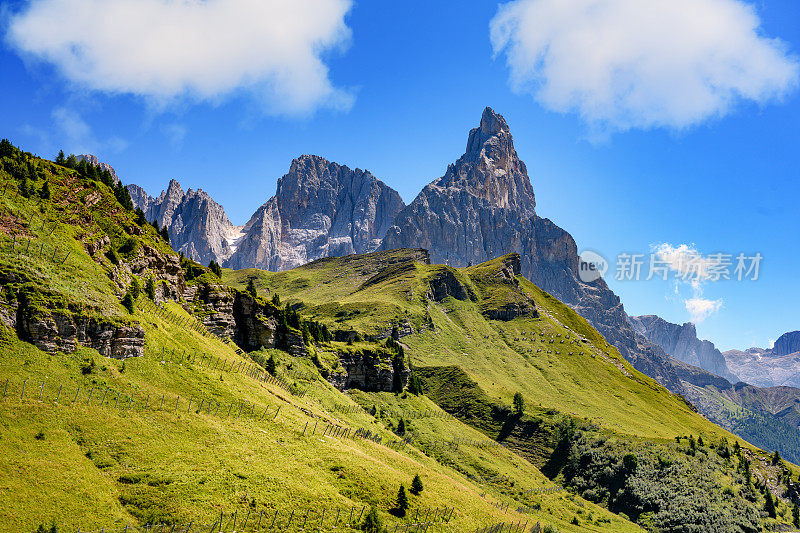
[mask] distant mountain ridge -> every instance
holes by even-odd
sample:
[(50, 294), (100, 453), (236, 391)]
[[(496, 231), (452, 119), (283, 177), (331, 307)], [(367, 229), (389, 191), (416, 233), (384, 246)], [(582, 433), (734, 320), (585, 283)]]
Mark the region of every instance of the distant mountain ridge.
[(405, 206), (399, 194), (366, 170), (352, 169), (313, 155), (303, 155), (292, 162), (288, 173), (279, 179), (276, 194), (258, 209), (243, 228), (243, 235), (234, 254), (224, 263), (231, 268), (255, 267), (273, 271), (289, 269), (320, 258), (370, 252), (377, 249), (396, 215)]
[(139, 186), (132, 184), (127, 187), (135, 207), (142, 209), (148, 221), (156, 221), (160, 227), (167, 227), (173, 249), (205, 265), (213, 260), (222, 263), (234, 253), (234, 244), (239, 237), (241, 228), (231, 224), (221, 205), (216, 202), (202, 189), (184, 191), (178, 181), (172, 179), (167, 189), (154, 199)]
[(760, 387), (768, 387), (781, 386), (800, 387), (800, 331), (793, 331), (782, 334), (769, 349), (754, 347), (743, 350), (730, 350), (723, 353), (729, 367), (740, 376), (742, 380)]
[(728, 367), (725, 359), (721, 352), (710, 341), (698, 339), (694, 324), (688, 322), (681, 325), (671, 323), (655, 315), (644, 315), (642, 316), (630, 316), (629, 320), (635, 331), (662, 348), (672, 357), (684, 362), (701, 368), (722, 377), (735, 384), (739, 379)]

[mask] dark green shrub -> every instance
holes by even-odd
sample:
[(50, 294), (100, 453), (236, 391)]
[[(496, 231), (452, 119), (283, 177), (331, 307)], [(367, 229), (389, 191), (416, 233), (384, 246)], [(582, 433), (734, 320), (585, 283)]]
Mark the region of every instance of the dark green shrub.
[(364, 519), (361, 525), (361, 530), (368, 533), (382, 533), (384, 530), (380, 517), (377, 511), (376, 507), (372, 506), (367, 514)]
[(129, 313), (133, 314), (134, 310), (134, 300), (132, 296), (130, 291), (128, 291), (123, 298), (121, 303)]

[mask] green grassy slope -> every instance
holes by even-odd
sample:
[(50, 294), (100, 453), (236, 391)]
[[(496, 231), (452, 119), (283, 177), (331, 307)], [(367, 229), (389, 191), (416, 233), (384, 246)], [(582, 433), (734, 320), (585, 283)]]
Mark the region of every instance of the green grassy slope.
[[(514, 392), (522, 391), (528, 402), (592, 420), (609, 429), (630, 435), (666, 439), (682, 434), (727, 434), (693, 411), (687, 404), (646, 376), (638, 372), (583, 319), (567, 307), (520, 276), (518, 287), (481, 281), (502, 267), (503, 258), (459, 271), (448, 269), (478, 296), (480, 302), (462, 301), (449, 297), (438, 303), (426, 298), (428, 280), (446, 266), (417, 264), (411, 269), (364, 287), (378, 265), (388, 262), (387, 256), (411, 253), (406, 251), (394, 251), (336, 259), (324, 259), (287, 272), (274, 273), (253, 270), (225, 271), (225, 281), (242, 288), (254, 276), (261, 291), (277, 292), (283, 300), (304, 302), (303, 314), (329, 324), (330, 328), (352, 329), (375, 333), (407, 320), (417, 330), (416, 334), (402, 338), (416, 366), (459, 366), (493, 398), (510, 406)], [(521, 317), (507, 322), (487, 319), (481, 312), (484, 307), (514, 298), (519, 293), (533, 301), (540, 313), (539, 317)]]
[[(791, 465), (780, 464), (777, 471), (746, 475), (746, 468), (767, 468), (769, 456), (704, 418), (683, 400), (636, 370), (579, 315), (520, 276), (508, 276), (514, 257), (507, 256), (462, 270), (410, 261), (419, 255), (409, 249), (317, 261), (288, 272), (275, 273), (251, 270), (223, 272), (224, 281), (238, 288), (253, 280), (261, 291), (292, 301), (302, 314), (324, 323), (331, 329), (381, 336), (393, 330), (405, 335), (400, 338), (432, 401), (487, 437), (500, 442), (572, 490), (634, 519), (647, 528), (696, 527), (699, 532), (729, 528), (752, 532), (760, 523), (790, 522), (792, 492), (784, 478), (798, 474)], [(767, 490), (782, 498), (775, 520), (757, 511), (767, 503)], [(574, 463), (583, 463), (587, 471), (610, 469), (614, 476), (597, 475), (588, 480), (575, 475)], [(529, 408), (523, 417), (513, 415), (510, 408), (514, 394), (521, 392)], [(622, 457), (633, 454), (642, 461), (640, 469), (627, 470)], [(732, 457), (723, 450), (736, 441), (747, 451)], [(711, 444), (699, 450), (687, 447), (690, 435)], [(523, 310), (515, 319), (493, 319), (509, 308)], [(703, 486), (694, 476), (703, 470)], [(538, 313), (523, 312), (533, 306)]]
[[(257, 516), (286, 525), (294, 510), (290, 531), (301, 530), (301, 514), (309, 527), (330, 530), (339, 514), (338, 530), (354, 530), (343, 522), (356, 522), (361, 509), (374, 505), (389, 529), (417, 518), (417, 509), (441, 522), (447, 508), (449, 521), (439, 531), (466, 531), (500, 522), (553, 524), (563, 531), (635, 531), (639, 527), (571, 494), (533, 492), (550, 484), (534, 465), (515, 455), (472, 445), (487, 437), (453, 418), (411, 422), (415, 437), (405, 446), (387, 444), (398, 440), (388, 419), (339, 409), (359, 400), (438, 410), (428, 399), (393, 395), (343, 394), (324, 380), (312, 360), (273, 350), (242, 355), (231, 345), (180, 324), (169, 316), (190, 318), (179, 304), (167, 303), (171, 316), (156, 312), (141, 296), (132, 315), (118, 303), (124, 289), (110, 280), (118, 267), (106, 254), (88, 255), (86, 244), (108, 235), (111, 249), (119, 251), (133, 238), (133, 249), (147, 245), (165, 254), (173, 254), (148, 224), (137, 225), (133, 214), (114, 201), (114, 191), (69, 169), (22, 154), (21, 159), (35, 166), (33, 191), (49, 184), (52, 200), (16, 194), (23, 181), (9, 174), (6, 158), (0, 171), (0, 267), (13, 284), (4, 286), (3, 312), (11, 312), (11, 295), (37, 294), (40, 313), (58, 312), (142, 325), (146, 333), (145, 356), (118, 361), (81, 346), (73, 353), (46, 353), (19, 339), (13, 330), (0, 324), (0, 523), (5, 531), (30, 531), (53, 520), (63, 531), (113, 529), (156, 523), (204, 524), (207, 531), (222, 512), (228, 531), (232, 512), (239, 519), (237, 530), (254, 530)], [(420, 495), (410, 497), (411, 511), (404, 519), (390, 515), (400, 483), (408, 487), (418, 473), (426, 486)], [(278, 359), (278, 376), (300, 395), (252, 376), (263, 374), (253, 361), (271, 355)], [(60, 251), (56, 255), (19, 253), (19, 239), (48, 243)], [(370, 430), (383, 442), (330, 434), (331, 428)], [(518, 491), (485, 481), (486, 472), (508, 473)], [(46, 221), (42, 229), (30, 216), (35, 213)], [(448, 441), (472, 442), (452, 449)], [(71, 252), (64, 264), (61, 250)]]

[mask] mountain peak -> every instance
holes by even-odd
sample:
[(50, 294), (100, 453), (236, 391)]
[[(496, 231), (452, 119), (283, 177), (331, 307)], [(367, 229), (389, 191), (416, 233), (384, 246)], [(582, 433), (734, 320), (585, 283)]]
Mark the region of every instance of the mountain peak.
[(508, 126), (503, 116), (497, 113), (491, 107), (486, 107), (483, 111), (480, 124), (480, 128), (483, 133), (487, 135), (494, 135), (503, 131), (508, 132), (509, 130)]
[(494, 138), (501, 137), (507, 137), (508, 142), (507, 145), (511, 147), (511, 139), (510, 130), (503, 116), (497, 113), (491, 107), (486, 107), (483, 112), (479, 126), (470, 131), (466, 150), (467, 154), (476, 154), (480, 152), (486, 142)]

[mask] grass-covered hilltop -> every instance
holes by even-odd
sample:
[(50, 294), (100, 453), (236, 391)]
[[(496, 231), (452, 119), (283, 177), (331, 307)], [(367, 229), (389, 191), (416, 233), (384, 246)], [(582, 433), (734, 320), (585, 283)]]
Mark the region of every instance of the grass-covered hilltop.
[(194, 531), (490, 531), (573, 531), (752, 532), (798, 527), (798, 469), (775, 454), (761, 451), (705, 419), (688, 403), (637, 371), (580, 316), (521, 276), (519, 258), (512, 254), (463, 269), (430, 264), (425, 250), (398, 250), (319, 260), (289, 271), (231, 270), (197, 264), (174, 253), (165, 234), (132, 209), (128, 192), (105, 171), (71, 157), (52, 162), (22, 152), (4, 140), (0, 147), (0, 529), (6, 531)]

